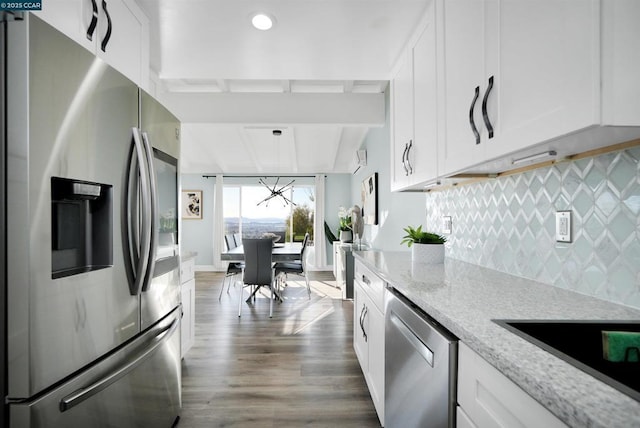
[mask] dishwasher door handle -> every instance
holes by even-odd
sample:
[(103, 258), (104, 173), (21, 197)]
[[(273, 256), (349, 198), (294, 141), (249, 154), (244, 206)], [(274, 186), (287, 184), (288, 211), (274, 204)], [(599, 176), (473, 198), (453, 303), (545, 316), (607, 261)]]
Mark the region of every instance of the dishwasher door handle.
[(415, 334), (393, 311), (390, 315), (390, 320), (393, 324), (412, 345), (415, 349), (425, 360), (432, 368), (434, 363), (433, 361), (434, 355), (430, 348), (417, 336)]

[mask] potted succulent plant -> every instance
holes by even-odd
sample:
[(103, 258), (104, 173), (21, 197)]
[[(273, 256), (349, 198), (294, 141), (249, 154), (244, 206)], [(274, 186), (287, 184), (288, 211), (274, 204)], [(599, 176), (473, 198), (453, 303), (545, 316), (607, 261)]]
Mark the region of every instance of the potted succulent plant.
[(444, 244), (447, 239), (443, 236), (438, 234), (427, 232), (422, 230), (421, 225), (416, 228), (409, 226), (403, 229), (406, 233), (401, 243), (406, 244), (412, 249), (412, 262), (431, 264), (439, 264), (444, 262)]

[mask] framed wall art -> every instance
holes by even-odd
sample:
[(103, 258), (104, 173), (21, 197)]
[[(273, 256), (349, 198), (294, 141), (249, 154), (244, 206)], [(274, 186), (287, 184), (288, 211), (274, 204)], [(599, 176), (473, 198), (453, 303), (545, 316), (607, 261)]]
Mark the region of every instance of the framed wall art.
[(378, 224), (378, 173), (373, 173), (362, 182), (361, 194), (362, 200), (364, 224), (374, 225)]
[(202, 190), (183, 190), (182, 193), (181, 203), (182, 209), (182, 219), (202, 219)]

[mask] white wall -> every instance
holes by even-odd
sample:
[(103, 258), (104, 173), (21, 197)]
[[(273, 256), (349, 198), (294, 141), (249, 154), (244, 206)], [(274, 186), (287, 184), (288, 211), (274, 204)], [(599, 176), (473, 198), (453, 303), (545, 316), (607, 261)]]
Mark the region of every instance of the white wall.
[[(341, 206), (347, 208), (356, 204), (360, 204), (359, 199), (353, 199), (351, 192), (351, 174), (328, 174), (326, 178), (325, 185), (326, 200), (325, 205), (325, 221), (337, 238), (338, 234), (338, 211)], [(332, 266), (333, 262), (333, 246), (326, 240), (327, 264)]]
[(198, 253), (195, 261), (196, 265), (203, 266), (201, 265), (209, 266), (213, 265), (213, 236), (214, 230), (213, 223), (214, 219), (213, 212), (214, 201), (215, 179), (212, 178), (208, 179), (199, 174), (181, 174), (181, 188), (185, 190), (202, 190), (203, 216), (202, 220), (181, 220), (181, 235), (180, 240), (182, 252), (194, 251)]
[(375, 172), (378, 172), (378, 225), (365, 225), (363, 243), (368, 243), (372, 248), (393, 251), (397, 250), (408, 251), (407, 247), (400, 244), (404, 233), (402, 229), (408, 225), (417, 226), (421, 224), (426, 226), (425, 195), (418, 193), (391, 193), (390, 188), (390, 155), (389, 96), (388, 91), (385, 95), (386, 111), (386, 123), (384, 127), (370, 129), (361, 147), (367, 151), (367, 166), (362, 168), (351, 178), (351, 199), (362, 207), (361, 194), (361, 182)]

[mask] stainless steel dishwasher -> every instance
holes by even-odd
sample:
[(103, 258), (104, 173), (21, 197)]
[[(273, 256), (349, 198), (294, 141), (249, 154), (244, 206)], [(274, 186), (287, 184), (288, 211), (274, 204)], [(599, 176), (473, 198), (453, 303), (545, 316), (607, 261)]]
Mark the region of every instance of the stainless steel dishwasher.
[(436, 428), (455, 427), (457, 355), (458, 339), (399, 293), (389, 288), (386, 300), (385, 331), (385, 428), (392, 428)]

